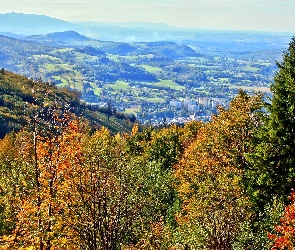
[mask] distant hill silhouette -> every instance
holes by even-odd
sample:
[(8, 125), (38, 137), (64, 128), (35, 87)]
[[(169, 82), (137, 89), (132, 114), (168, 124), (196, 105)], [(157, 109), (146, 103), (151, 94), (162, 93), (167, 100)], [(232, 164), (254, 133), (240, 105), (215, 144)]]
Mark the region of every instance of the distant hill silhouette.
[(43, 34), (55, 32), (60, 32), (64, 31), (71, 30), (79, 31), (80, 27), (78, 24), (74, 24), (69, 22), (43, 15), (28, 14), (16, 13), (12, 12), (14, 13), (0, 14), (0, 24), (1, 22), (0, 31), (3, 32), (10, 32), (14, 33), (27, 35), (38, 34)]
[(1, 37), (2, 36), (6, 36), (7, 37), (20, 39), (26, 36), (24, 35), (17, 34), (10, 32), (0, 32)]
[[(238, 51), (242, 50), (246, 51), (255, 49), (256, 50), (271, 49), (279, 47), (283, 48), (288, 44), (290, 36), (294, 34), (280, 34), (260, 32), (237, 31), (219, 30), (220, 31), (187, 29), (175, 27), (160, 23), (146, 23), (138, 22), (116, 23), (94, 22), (79, 22), (75, 23), (62, 20), (43, 15), (15, 13), (9, 13), (5, 14), (0, 14), (0, 34), (17, 38), (21, 38), (17, 35), (23, 35), (27, 36), (34, 35), (43, 35), (51, 33), (70, 31), (74, 31), (88, 37), (102, 41), (110, 41), (127, 43), (161, 41), (173, 41), (178, 43), (194, 45), (200, 47), (207, 46), (209, 42), (211, 48), (225, 47), (228, 50), (233, 50)], [(123, 52), (126, 50), (123, 47)], [(167, 51), (168, 55), (171, 52)]]
[(33, 41), (37, 42), (41, 42), (51, 44), (55, 44), (57, 43), (75, 45), (80, 44), (87, 41), (91, 41), (91, 39), (78, 33), (74, 31), (67, 31), (63, 32), (57, 32), (51, 33), (44, 35), (34, 35), (23, 38), (25, 40)]

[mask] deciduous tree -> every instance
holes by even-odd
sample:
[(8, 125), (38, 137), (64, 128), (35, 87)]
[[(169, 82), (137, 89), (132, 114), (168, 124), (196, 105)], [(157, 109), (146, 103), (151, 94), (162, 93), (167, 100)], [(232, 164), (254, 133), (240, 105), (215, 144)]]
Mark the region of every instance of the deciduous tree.
[(175, 169), (176, 187), (178, 193), (183, 203), (181, 212), (178, 214), (177, 219), (182, 228), (186, 228), (183, 232), (188, 232), (187, 237), (187, 242), (192, 248), (209, 249), (230, 249), (232, 248), (245, 220), (247, 220), (249, 215), (248, 211), (250, 204), (241, 184), (244, 169), (247, 163), (245, 158), (245, 154), (250, 151), (249, 142), (252, 138), (252, 133), (255, 128), (257, 120), (255, 111), (260, 109), (261, 105), (261, 96), (255, 96), (251, 97), (241, 91), (237, 97), (231, 103), (229, 109), (219, 108), (220, 114), (214, 117), (212, 121), (199, 128), (197, 134), (196, 138), (185, 151), (184, 155)]
[(287, 206), (286, 205), (285, 211), (283, 216), (280, 220), (280, 224), (276, 226), (276, 229), (277, 233), (275, 234), (268, 234), (269, 238), (274, 241), (274, 245), (272, 246), (271, 250), (280, 250), (278, 249), (287, 250), (291, 250), (295, 248), (295, 192), (293, 191), (290, 196), (289, 198), (291, 202), (292, 203)]

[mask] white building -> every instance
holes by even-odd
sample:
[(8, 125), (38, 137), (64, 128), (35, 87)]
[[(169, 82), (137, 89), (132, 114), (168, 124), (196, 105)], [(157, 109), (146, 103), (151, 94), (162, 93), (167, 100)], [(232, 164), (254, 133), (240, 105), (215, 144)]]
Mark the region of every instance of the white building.
[(173, 107), (178, 108), (182, 108), (182, 102), (181, 101), (173, 100), (171, 101), (170, 102), (170, 106)]
[(209, 107), (210, 105), (210, 103), (211, 99), (209, 98), (198, 98), (198, 102), (201, 106), (202, 105), (206, 107)]
[(186, 108), (188, 105), (192, 105), (196, 104), (196, 101), (195, 100), (185, 99), (184, 98), (183, 104)]
[(200, 110), (199, 106), (198, 106), (195, 104), (188, 104), (188, 106), (187, 107), (189, 112), (195, 112)]

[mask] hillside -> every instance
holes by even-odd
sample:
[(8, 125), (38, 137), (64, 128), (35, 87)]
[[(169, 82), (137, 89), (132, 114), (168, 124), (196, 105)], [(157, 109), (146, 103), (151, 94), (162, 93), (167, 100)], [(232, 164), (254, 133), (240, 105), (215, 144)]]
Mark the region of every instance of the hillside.
[(0, 138), (2, 138), (8, 133), (12, 131), (18, 131), (23, 127), (29, 124), (34, 113), (50, 109), (52, 107), (60, 107), (61, 110), (69, 110), (71, 114), (81, 115), (91, 126), (99, 127), (103, 126), (107, 128), (114, 134), (120, 132), (129, 132), (134, 125), (127, 119), (131, 117), (107, 109), (102, 110), (104, 113), (79, 101), (79, 92), (70, 90), (66, 88), (57, 89), (57, 87), (41, 81), (33, 81), (27, 78), (2, 69), (0, 72)]

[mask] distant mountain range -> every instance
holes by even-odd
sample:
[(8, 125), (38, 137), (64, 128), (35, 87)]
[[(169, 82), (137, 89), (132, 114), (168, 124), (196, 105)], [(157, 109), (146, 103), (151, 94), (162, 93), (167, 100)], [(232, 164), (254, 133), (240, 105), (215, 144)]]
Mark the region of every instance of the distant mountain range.
[[(258, 50), (271, 48), (286, 47), (293, 34), (253, 32), (221, 31), (198, 30), (184, 29), (173, 27), (160, 23), (144, 23), (140, 22), (118, 23), (88, 22), (84, 22), (74, 23), (42, 15), (15, 13), (8, 13), (6, 14), (0, 14), (0, 34), (3, 35), (16, 38), (33, 35), (44, 35), (51, 33), (69, 31), (74, 31), (91, 38), (103, 41), (128, 42), (129, 43), (135, 42), (160, 41), (172, 41), (184, 44), (191, 44), (199, 46), (203, 43), (211, 43), (213, 48), (226, 45), (229, 49), (238, 47), (241, 42), (243, 45), (242, 50), (247, 49), (247, 45), (251, 46), (251, 51), (255, 46)], [(44, 37), (46, 40), (48, 37)]]
[(93, 38), (103, 40), (122, 41), (122, 36), (124, 41), (159, 40), (159, 37), (163, 38), (168, 37), (168, 33), (164, 37), (157, 33), (167, 30), (176, 29), (165, 24), (156, 24), (136, 22), (126, 23), (81, 22), (77, 23), (73, 23), (43, 15), (15, 13), (8, 13), (6, 14), (0, 14), (0, 33), (3, 35), (8, 34), (18, 38), (22, 36), (35, 35), (44, 35), (48, 33), (68, 31), (75, 31)]

